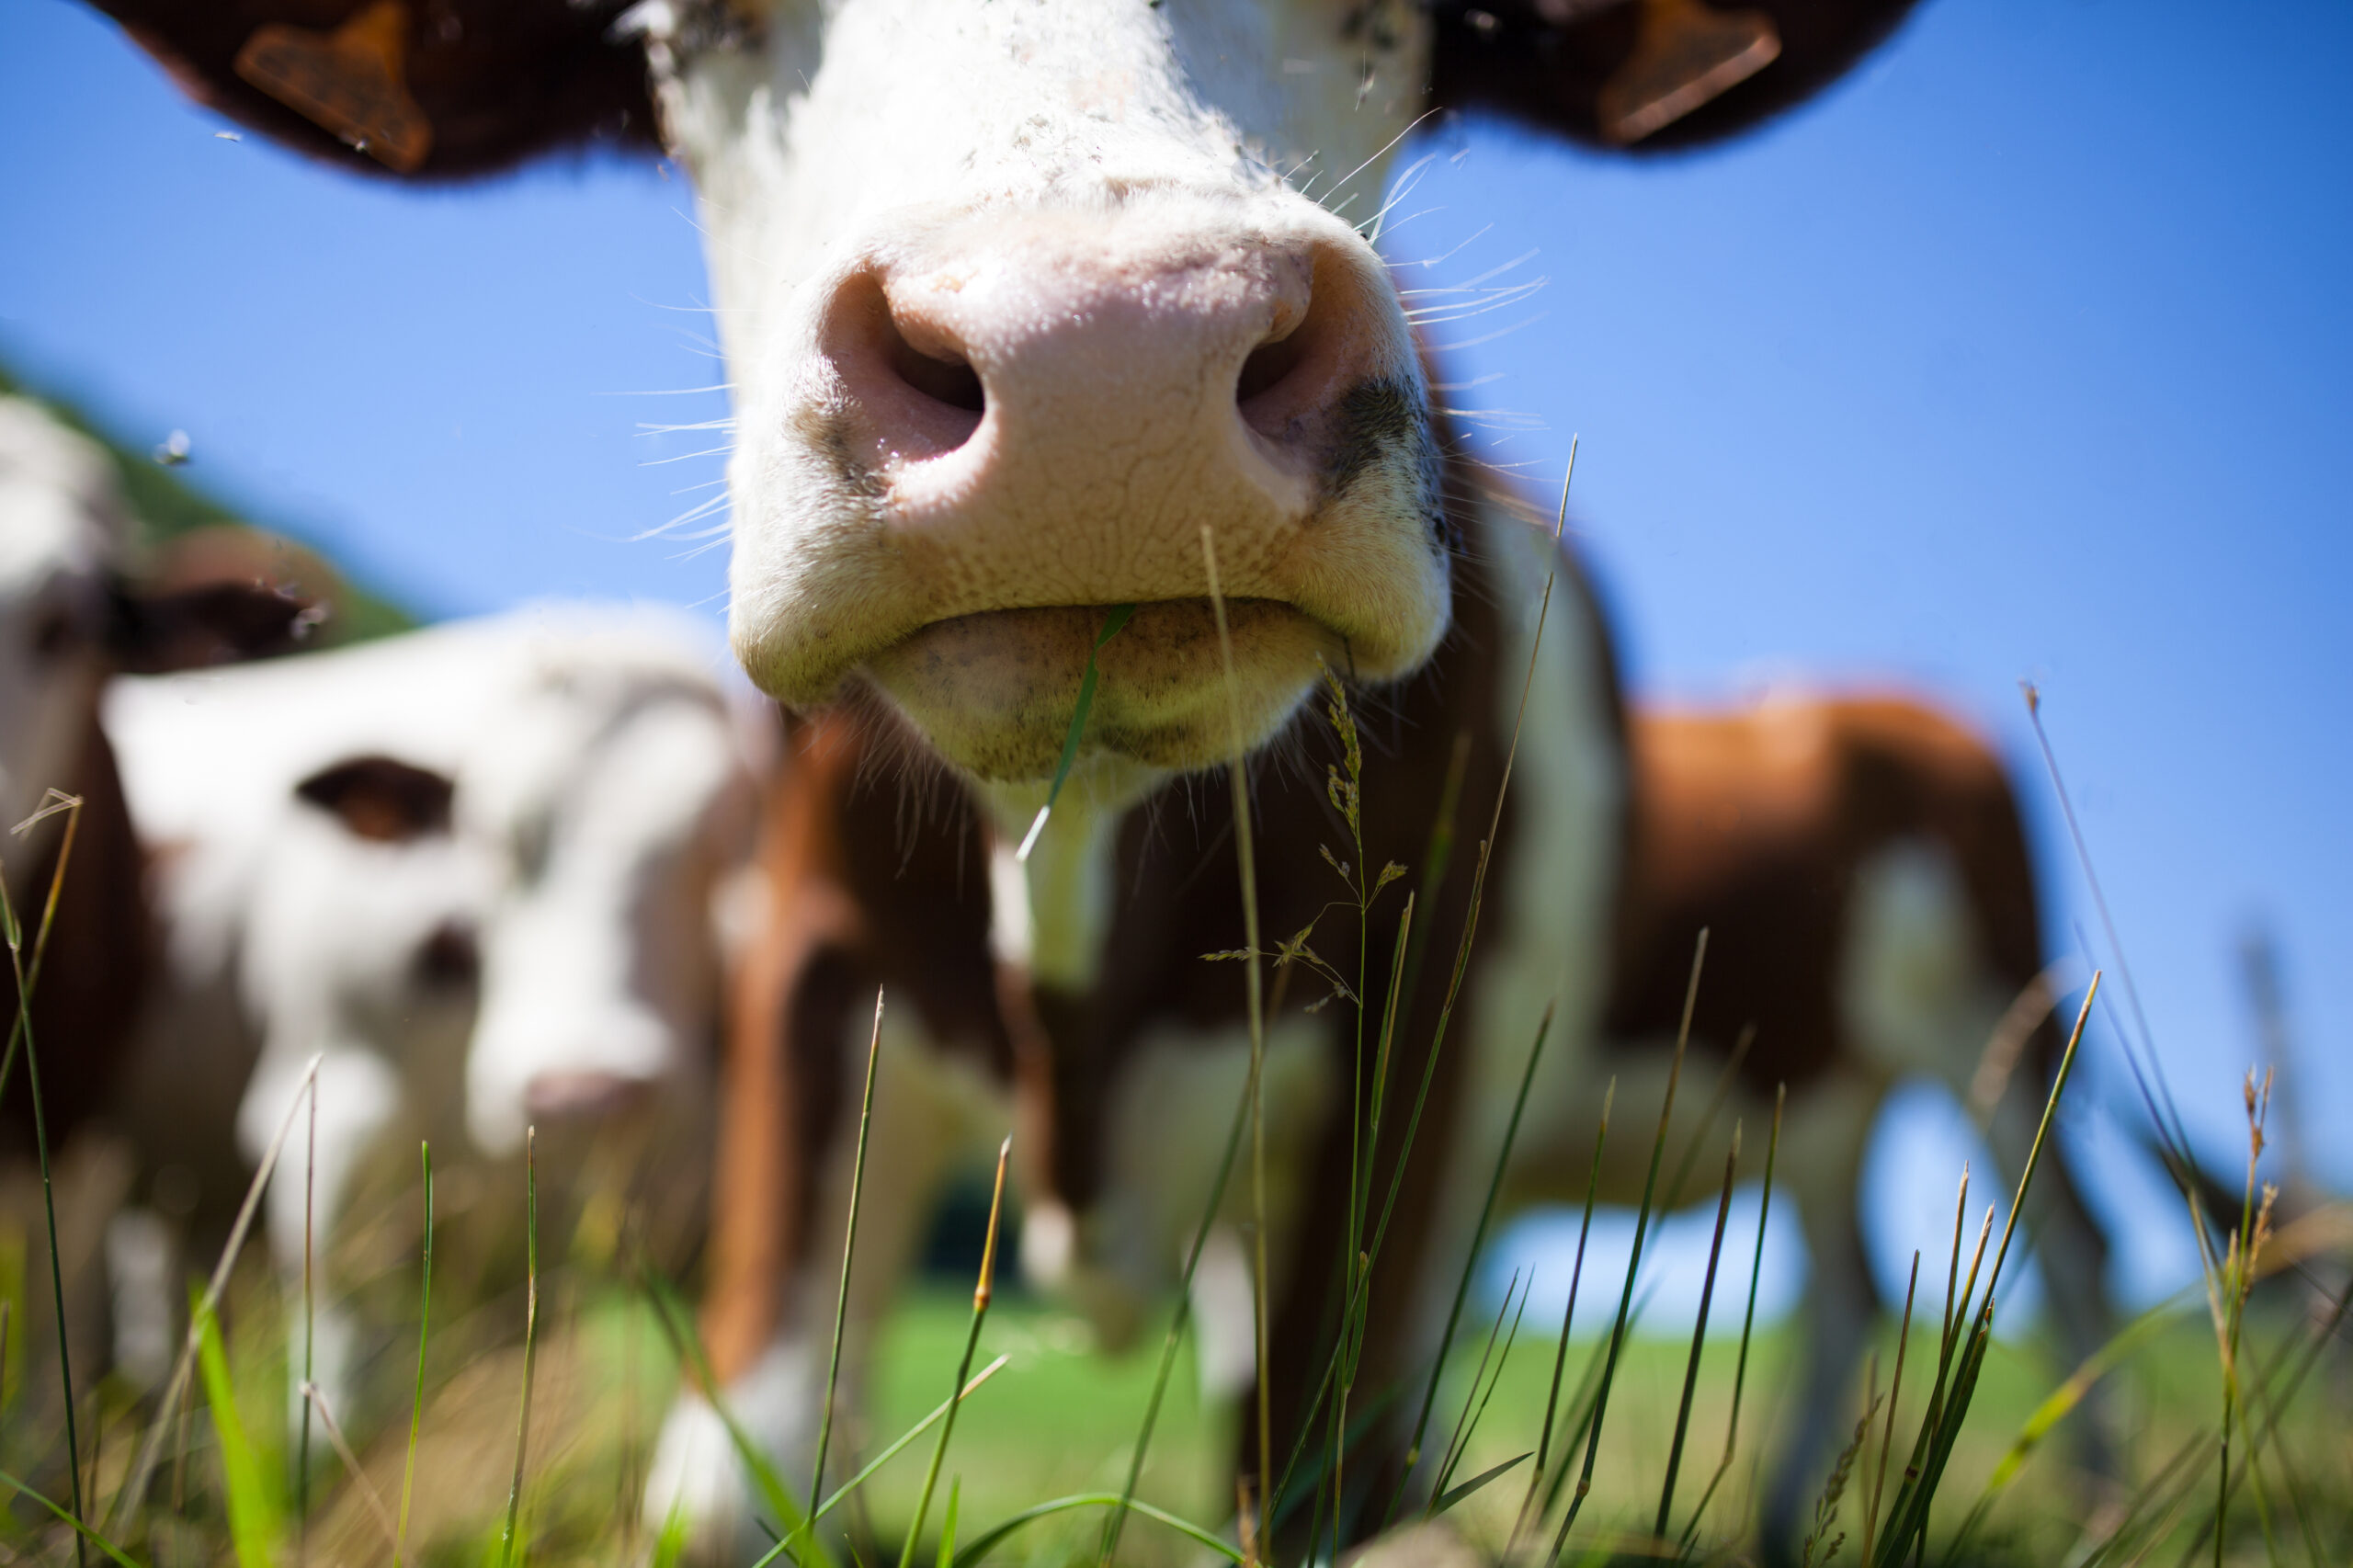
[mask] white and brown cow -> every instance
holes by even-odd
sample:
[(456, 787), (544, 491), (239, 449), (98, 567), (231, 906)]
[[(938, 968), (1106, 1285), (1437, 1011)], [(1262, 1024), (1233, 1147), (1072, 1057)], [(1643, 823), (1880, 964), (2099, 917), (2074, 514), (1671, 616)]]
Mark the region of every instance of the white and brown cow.
[[(117, 671), (202, 665), (290, 649), (311, 626), (304, 601), (258, 576), (267, 551), (253, 535), (234, 548), (225, 531), (203, 555), (144, 551), (107, 452), (27, 398), (0, 397), (0, 875), (28, 933), (39, 927), (51, 884), (60, 886), (53, 924), (36, 979), (28, 1040), (18, 1028), (15, 967), (0, 960), (0, 1018), (9, 1042), (0, 1052), (0, 1209), (30, 1230), (41, 1224), (32, 1173), (38, 1142), (32, 1092), (35, 1069), (68, 1244), (62, 1260), (73, 1349), (84, 1375), (104, 1366), (107, 1254), (97, 1243), (127, 1181), (131, 1162), (103, 1125), (132, 1045), (136, 1021), (156, 976), (155, 927), (144, 856), (127, 812), (115, 755), (98, 720), (103, 687)], [(54, 790), (82, 801), (62, 882), (56, 877), (70, 820), (62, 812), (16, 833)], [(43, 1337), (57, 1330), (41, 1312), (31, 1326)]]
[(307, 1228), (326, 1267), (314, 1377), (347, 1422), (368, 1419), (349, 1374), (369, 1333), (389, 1328), (355, 1307), (385, 1247), (344, 1246), (362, 1201), (415, 1214), (416, 1140), (431, 1141), (446, 1187), (457, 1172), (478, 1195), (460, 1241), (505, 1266), (523, 1217), (519, 1159), (528, 1126), (537, 1126), (543, 1225), (560, 1238), (595, 1198), (613, 1210), (639, 1202), (670, 1267), (689, 1252), (706, 1176), (710, 1071), (723, 961), (719, 892), (747, 850), (754, 783), (710, 642), (680, 618), (648, 608), (548, 604), (240, 670), (116, 682), (106, 706), (134, 820), (157, 858), (165, 979), (117, 1100), (151, 1175), (185, 1188), (195, 1176), (217, 1226), (318, 1062), (317, 1131), (289, 1144), (266, 1210), (271, 1249), (291, 1278), (301, 1276)]
[[(1368, 239), (1391, 149), (1427, 109), (1490, 107), (1600, 144), (1694, 145), (1734, 132), (1831, 80), (1901, 17), (1903, 0), (1782, 0), (1735, 11), (1692, 0), (1517, 0), (1482, 6), (1394, 0), (650, 0), (638, 6), (325, 0), (108, 0), (107, 6), (211, 102), (325, 154), (428, 176), (472, 174), (559, 141), (659, 132), (697, 179), (734, 399), (733, 637), (754, 679), (808, 716), (810, 745), (857, 750), (919, 787), (878, 807), (892, 831), (859, 835), (812, 807), (807, 851), (848, 868), (861, 944), (813, 941), (769, 1064), (729, 1099), (724, 1158), (754, 1181), (838, 1149), (839, 994), (900, 981), (907, 1049), (1003, 1066), (1024, 1057), (1066, 1098), (1154, 1041), (1236, 1040), (1242, 978), (1196, 959), (1241, 937), (1223, 792), (1191, 782), (1234, 744), (1203, 554), (1211, 535), (1230, 613), (1241, 744), (1253, 755), (1264, 928), (1295, 930), (1333, 894), (1317, 845), (1336, 832), (1295, 727), (1324, 665), (1358, 686), (1378, 752), (1443, 755), (1467, 732), (1466, 811), (1494, 801), (1549, 548), (1488, 493), (1439, 426), (1398, 293)], [(1554, 995), (1563, 1061), (1602, 1051), (1630, 767), (1605, 637), (1574, 579), (1553, 607), (1480, 949), (1381, 1270), (1367, 1386), (1405, 1376), (1432, 1342), (1446, 1274), (1436, 1252), (1479, 1187), (1492, 1095)], [(744, 1351), (719, 1363), (755, 1430), (798, 1460), (813, 1423), (809, 1267), (822, 1219), (762, 1238), (745, 1225), (734, 1270), (769, 1273)], [(654, 1504), (690, 1506), (711, 1536), (751, 1533), (743, 1479), (689, 1404), (675, 1425)], [(1107, 609), (1133, 602), (1136, 618), (1107, 648), (1087, 743), (1056, 818), (1020, 872), (991, 875), (992, 853), (1036, 812)], [(1312, 1392), (1326, 1270), (1317, 1262), (1278, 1279), (1273, 1385), (1285, 1445)], [(1417, 767), (1368, 798), (1366, 861), (1421, 861), (1444, 771)], [(1320, 1241), (1345, 1184), (1349, 1129), (1313, 1095), (1291, 1208)], [(1345, 1082), (1353, 1029), (1328, 1017), (1277, 1051)], [(1444, 953), (1466, 915), (1467, 853), (1420, 911)], [(1402, 1026), (1396, 1074), (1418, 1076), (1441, 987), (1424, 986)], [(1083, 1200), (1084, 1139), (1036, 1151)], [(1080, 1213), (1066, 1229), (1073, 1267), (1108, 1244)], [(971, 976), (1003, 963), (1005, 1002), (974, 1010)], [(786, 1209), (803, 1218), (839, 1212), (808, 1179)], [(1369, 1477), (1400, 1456), (1393, 1430), (1370, 1437)], [(817, 1153), (777, 1142), (798, 1124)]]
[[(217, 560), (203, 571), (175, 561), (147, 562), (106, 451), (29, 400), (0, 396), (0, 835), (9, 897), (28, 922), (37, 926), (65, 837), (62, 813), (17, 835), (53, 789), (85, 802), (31, 1014), (51, 1138), (59, 1142), (100, 1110), (130, 1037), (152, 955), (142, 855), (126, 813), (115, 756), (98, 720), (103, 687), (115, 672), (198, 666), (290, 649), (309, 628), (304, 602), (246, 573), (249, 558)], [(0, 1156), (29, 1156), (33, 1138), (21, 1051), (0, 1079)], [(0, 1009), (13, 1026), (17, 1010), (13, 972), (0, 972)]]

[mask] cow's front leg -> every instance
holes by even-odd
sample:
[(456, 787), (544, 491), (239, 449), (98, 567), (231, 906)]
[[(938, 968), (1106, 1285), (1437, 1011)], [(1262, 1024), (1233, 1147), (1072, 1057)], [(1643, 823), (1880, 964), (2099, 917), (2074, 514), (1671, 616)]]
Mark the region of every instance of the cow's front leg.
[[(1858, 1203), (1860, 1169), (1881, 1095), (1878, 1087), (1853, 1077), (1838, 1077), (1791, 1095), (1786, 1114), (1778, 1174), (1798, 1204), (1811, 1267), (1803, 1301), (1805, 1359), (1797, 1385), (1798, 1405), (1764, 1497), (1760, 1541), (1768, 1562), (1796, 1562), (1836, 1450), (1850, 1438), (1861, 1412), (1853, 1400), (1855, 1375), (1874, 1324), (1879, 1302), (1860, 1228)], [(1862, 1483), (1851, 1481), (1841, 1501), (1839, 1528), (1859, 1539)]]

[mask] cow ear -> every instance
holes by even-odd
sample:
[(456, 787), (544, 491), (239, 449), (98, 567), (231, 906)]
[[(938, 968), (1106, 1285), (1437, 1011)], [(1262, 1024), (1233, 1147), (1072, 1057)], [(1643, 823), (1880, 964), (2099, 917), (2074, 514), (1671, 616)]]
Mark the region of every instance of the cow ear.
[(1445, 108), (1496, 110), (1587, 144), (1643, 152), (1697, 146), (1735, 135), (1807, 97), (1838, 76), (1892, 31), (1914, 0), (1441, 0), (1435, 7), (1433, 94)]
[(115, 667), (135, 674), (156, 674), (203, 667), (288, 653), (301, 646), (319, 621), (320, 609), (309, 599), (260, 581), (212, 582), (175, 591), (153, 592), (119, 585), (114, 589), (108, 642)]
[(401, 843), (449, 831), (455, 783), (447, 776), (387, 756), (370, 755), (348, 759), (310, 776), (295, 787), (297, 798), (334, 814), (353, 835), (379, 843)]
[(427, 179), (458, 179), (497, 172), (551, 148), (594, 142), (653, 145), (655, 135), (642, 51), (612, 28), (629, 0), (95, 0), (196, 100), (301, 152), (356, 169)]

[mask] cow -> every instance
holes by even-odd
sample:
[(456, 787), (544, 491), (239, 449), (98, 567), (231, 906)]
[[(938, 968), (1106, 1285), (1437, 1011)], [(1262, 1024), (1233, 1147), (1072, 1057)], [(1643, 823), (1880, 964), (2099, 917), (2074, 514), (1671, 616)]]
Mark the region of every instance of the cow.
[[(62, 795), (82, 802), (30, 1018), (51, 1142), (61, 1142), (98, 1113), (131, 1032), (150, 952), (142, 861), (125, 811), (115, 757), (98, 720), (102, 689), (117, 671), (199, 667), (293, 649), (314, 623), (311, 603), (249, 569), (250, 560), (223, 554), (197, 562), (144, 548), (106, 450), (31, 400), (0, 396), (0, 816), (8, 896), (30, 930), (39, 925), (64, 845), (67, 812), (30, 821)], [(32, 1118), (20, 1052), (0, 1082), (17, 1085), (0, 1125), (0, 1153), (21, 1158), (32, 1153)], [(0, 1003), (14, 1025), (17, 996), (13, 971), (0, 979)]]
[[(1860, 1166), (1887, 1092), (1907, 1078), (1936, 1081), (1969, 1109), (1990, 1139), (1996, 1183), (2020, 1171), (2057, 1065), (2053, 973), (2043, 966), (2034, 878), (2018, 807), (1999, 759), (1985, 742), (1939, 710), (1895, 693), (1779, 694), (1731, 708), (1634, 707), (1626, 717), (1628, 771), (1604, 996), (1593, 1048), (1542, 1057), (1496, 1193), (1495, 1222), (1536, 1204), (1583, 1202), (1590, 1180), (1601, 1203), (1640, 1203), (1688, 996), (1692, 1055), (1665, 1138), (1670, 1169), (1714, 1168), (1734, 1121), (1746, 1129), (1736, 1176), (1761, 1177), (1778, 1096), (1787, 1091), (1777, 1180), (1796, 1199), (1812, 1268), (1798, 1312), (1806, 1350), (1794, 1421), (1763, 1499), (1766, 1542), (1794, 1541), (1822, 1459), (1847, 1420), (1847, 1398), (1878, 1301), (1858, 1225)], [(1050, 1085), (1030, 1079), (1024, 1124), (1042, 1130), (1049, 1150), (1047, 1189), (1031, 1196), (1029, 1252), (1119, 1339), (1170, 1289), (1213, 1181), (1222, 1128), (1247, 1068), (1238, 1050), (1210, 1061), (1189, 1040), (1130, 1039)], [(2050, 1149), (2029, 1210), (2062, 1343), (2080, 1359), (2109, 1334), (2101, 1231), (2084, 1209), (2063, 1153)], [(1493, 1056), (1457, 1123), (1474, 1150), (1502, 1147), (1523, 1062)], [(1478, 1214), (1455, 1212), (1431, 1261), (1454, 1278)], [(1332, 1085), (1302, 1094), (1270, 1068), (1271, 1117), (1313, 1113)], [(1615, 1083), (1615, 1131), (1597, 1141), (1597, 1110)], [(1096, 1233), (1087, 1263), (1070, 1261), (1073, 1224)], [(1238, 1188), (1229, 1188), (1222, 1217), (1237, 1227), (1250, 1218)], [(2096, 1466), (2107, 1463), (2097, 1419), (2080, 1424)], [(1291, 1270), (1324, 1263), (1296, 1240), (1285, 1246)], [(1247, 1346), (1249, 1325), (1227, 1324), (1211, 1339)], [(1710, 939), (1697, 992), (1690, 983), (1700, 932)], [(1297, 1004), (1268, 1032), (1304, 1023)], [(1541, 920), (1540, 905), (1502, 918)]]
[(472, 1249), (496, 1261), (519, 1251), (525, 1131), (536, 1126), (542, 1226), (560, 1238), (593, 1203), (642, 1205), (642, 1228), (658, 1242), (696, 1235), (724, 935), (719, 897), (746, 845), (755, 783), (727, 695), (692, 629), (654, 610), (542, 605), (244, 670), (118, 681), (106, 703), (134, 820), (157, 863), (167, 984), (150, 1010), (117, 1104), (146, 1163), (150, 1203), (174, 1190), (217, 1230), (317, 1063), (317, 1126), (290, 1142), (266, 1208), (269, 1248), (292, 1282), (311, 1253), (328, 1263), (312, 1377), (344, 1420), (368, 1424), (353, 1369), (383, 1323), (362, 1311), (369, 1250), (349, 1245), (358, 1213), (416, 1210), (416, 1140), (431, 1142), (442, 1174), (475, 1172)]
[[(658, 136), (696, 179), (733, 399), (732, 640), (751, 677), (829, 736), (837, 722), (868, 733), (855, 749), (906, 785), (890, 926), (868, 931), (869, 964), (819, 941), (810, 962), (858, 986), (897, 949), (922, 955), (898, 1024), (946, 1056), (1046, 1074), (1063, 1096), (1139, 1040), (1178, 1033), (1230, 1052), (1242, 1029), (1243, 967), (1197, 961), (1241, 944), (1238, 875), (1222, 835), (1253, 824), (1263, 928), (1293, 931), (1333, 896), (1320, 846), (1336, 833), (1302, 719), (1326, 668), (1358, 692), (1376, 749), (1441, 752), (1465, 733), (1461, 794), (1476, 812), (1499, 799), (1523, 670), (1533, 681), (1513, 792), (1485, 838), (1495, 931), (1475, 952), (1373, 1292), (1391, 1303), (1362, 1350), (1366, 1379), (1393, 1381), (1430, 1350), (1445, 1294), (1428, 1252), (1480, 1179), (1479, 1108), (1555, 995), (1561, 1055), (1597, 1050), (1629, 788), (1616, 674), (1583, 580), (1478, 472), (1440, 415), (1397, 290), (1368, 239), (1391, 153), (1428, 111), (1494, 109), (1602, 148), (1694, 148), (1747, 128), (1834, 80), (1902, 19), (1904, 0), (1788, 0), (1723, 11), (1698, 0), (1206, 0), (636, 4), (106, 0), (105, 7), (206, 102), (328, 158), (424, 180), (479, 174), (554, 143)], [(746, 1256), (786, 1271), (749, 1360), (715, 1358), (722, 1387), (791, 1463), (810, 1446), (815, 1324), (801, 1311), (806, 1232)], [(745, 1485), (696, 1393), (678, 1410), (651, 1506), (687, 1507), (703, 1541), (754, 1540)], [(820, 1066), (837, 1042), (811, 1036), (761, 1078), (793, 1111), (731, 1094), (722, 1154), (756, 1175), (793, 1153), (756, 1143), (798, 1116), (821, 1133), (840, 1110)], [(1274, 1280), (1273, 1441), (1304, 1420), (1324, 1315), (1321, 1270)], [(1418, 767), (1365, 800), (1361, 864), (1421, 864), (1444, 779)], [(1308, 1235), (1336, 1236), (1352, 1131), (1312, 1093), (1292, 1203)], [(1045, 805), (1086, 669), (1101, 679), (1058, 810), (1017, 869), (999, 858)], [(1475, 855), (1463, 854), (1416, 910), (1443, 954), (1467, 918)], [(1345, 1083), (1355, 1041), (1343, 1007), (1276, 1051)], [(1398, 1027), (1400, 1080), (1420, 1074), (1444, 986), (1423, 986)], [(1237, 752), (1251, 759), (1248, 821), (1199, 778)], [(1019, 1021), (967, 1015), (963, 979), (985, 961)], [(1368, 1436), (1368, 1480), (1401, 1463), (1402, 1431)], [(1043, 1152), (1075, 1192), (1089, 1158), (1072, 1140)], [(1561, 576), (1540, 646), (1532, 585)], [(1098, 1244), (1074, 1217), (1070, 1256)], [(1115, 606), (1135, 615), (1097, 651)], [(1385, 951), (1393, 904), (1366, 936)], [(1265, 1469), (1253, 1427), (1240, 1462)]]
[[(154, 977), (153, 919), (144, 858), (127, 812), (115, 756), (98, 721), (103, 686), (119, 670), (196, 666), (290, 650), (311, 631), (314, 606), (226, 549), (199, 561), (145, 547), (106, 450), (28, 397), (0, 397), (0, 876), (26, 937), (21, 958), (34, 986), (28, 1029), (19, 1029), (16, 966), (0, 961), (0, 1009), (9, 1034), (0, 1066), (0, 1207), (30, 1234), (43, 1228), (32, 1168), (44, 1156), (57, 1182), (67, 1341), (81, 1376), (104, 1369), (106, 1253), (98, 1244), (131, 1164), (106, 1127), (108, 1099), (132, 1046), (136, 1017)], [(52, 887), (58, 892), (44, 949), (38, 939)], [(41, 813), (66, 800), (79, 808)]]
[[(1735, 1119), (1746, 1127), (1738, 1175), (1760, 1176), (1778, 1091), (1788, 1092), (1779, 1178), (1797, 1202), (1813, 1270), (1800, 1312), (1807, 1350), (1797, 1411), (1764, 1499), (1767, 1542), (1793, 1542), (1878, 1302), (1858, 1230), (1858, 1180), (1870, 1130), (1891, 1086), (1924, 1075), (1961, 1098), (1990, 1135), (1997, 1181), (2018, 1172), (2057, 1060), (2031, 867), (2014, 795), (1990, 746), (1941, 711), (1897, 695), (1777, 696), (1728, 710), (1635, 709), (1621, 717), (1628, 769), (1616, 816), (1595, 1039), (1542, 1058), (1498, 1196), (1497, 1221), (1536, 1203), (1584, 1199), (1605, 1082), (1616, 1081), (1617, 1131), (1597, 1170), (1601, 1201), (1639, 1200), (1700, 929), (1711, 938), (1692, 1020), (1692, 1058), (1666, 1143), (1680, 1166), (1711, 1122), (1711, 1165)], [(751, 944), (731, 1017), (706, 1337), (732, 1415), (790, 1459), (806, 1457), (847, 1217), (861, 1051), (878, 985), (889, 996), (841, 1377), (852, 1408), (874, 1328), (912, 1256), (941, 1176), (1006, 1117), (1009, 1092), (1032, 1172), (1022, 1254), (1033, 1278), (1082, 1304), (1106, 1345), (1121, 1346), (1170, 1289), (1211, 1193), (1225, 1131), (1247, 1073), (1246, 1036), (1163, 1019), (1151, 1028), (1106, 1028), (1091, 1051), (1056, 1051), (1002, 912), (1022, 885), (970, 801), (910, 803), (887, 716), (835, 710), (791, 722), (785, 781), (769, 790), (760, 865), (773, 925)], [(1311, 981), (1267, 1025), (1273, 1277), (1320, 1269), (1339, 1214), (1313, 1210), (1311, 1159), (1343, 1087)], [(1227, 829), (1205, 798), (1166, 857), (1141, 856), (1122, 904), (1160, 910), (1158, 975), (1127, 954), (1121, 971), (1166, 986), (1232, 927), (1217, 905), (1239, 892), (1201, 858)], [(2063, 1345), (2080, 1358), (2105, 1340), (2104, 1244), (2057, 1149), (2047, 1150), (2029, 1210)], [(654, 1495), (691, 1509), (728, 1506), (708, 1491), (732, 1442), (714, 1411), (689, 1403), (656, 1461)], [(1527, 1045), (1480, 1046), (1456, 1091), (1455, 1136), (1489, 1161), (1501, 1144)], [(1367, 822), (1400, 792), (1428, 807), (1444, 790), (1446, 749), (1413, 745), (1414, 716), (1392, 715), (1388, 760), (1367, 767)], [(1418, 1261), (1426, 1278), (1451, 1281), (1464, 1266), (1481, 1187), (1457, 1180)], [(1485, 940), (1506, 942), (1558, 915), (1538, 880), (1520, 908), (1489, 909)], [(1338, 834), (1308, 810), (1261, 823), (1301, 858)], [(1250, 1366), (1249, 1327), (1205, 1312), (1202, 1328)], [(1245, 1188), (1232, 1183), (1221, 1215), (1233, 1231), (1250, 1221)], [(1322, 1346), (1303, 1339), (1272, 1351), (1323, 1361)], [(2102, 1431), (2086, 1423), (2093, 1462), (2105, 1463)]]

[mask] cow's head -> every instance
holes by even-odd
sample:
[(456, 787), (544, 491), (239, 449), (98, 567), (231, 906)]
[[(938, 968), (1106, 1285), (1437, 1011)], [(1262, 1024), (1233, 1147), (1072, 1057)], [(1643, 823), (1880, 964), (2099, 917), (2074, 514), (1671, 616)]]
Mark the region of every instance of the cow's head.
[(1142, 607), (1108, 648), (1088, 739), (1097, 787), (1114, 795), (1222, 756), (1230, 732), (1202, 550), (1209, 530), (1229, 601), (1245, 738), (1271, 736), (1310, 689), (1318, 657), (1370, 680), (1408, 674), (1431, 653), (1449, 620), (1450, 556), (1427, 393), (1406, 315), (1370, 243), (1388, 153), (1430, 111), (1485, 104), (1600, 144), (1688, 145), (1725, 134), (1807, 94), (1884, 33), (1909, 0), (1777, 0), (1738, 10), (1693, 0), (103, 0), (141, 38), (229, 111), (343, 156), (429, 176), (465, 174), (563, 136), (645, 133), (644, 81), (614, 62), (642, 50), (663, 139), (696, 175), (735, 400), (733, 641), (756, 681), (790, 703), (816, 703), (855, 682), (877, 687), (946, 758), (979, 778), (1019, 785), (1052, 771), (1088, 652), (1111, 606)]
[(257, 580), (221, 575), (164, 585), (129, 572), (136, 542), (111, 462), (103, 449), (28, 400), (0, 396), (0, 834), (25, 819), (50, 789), (76, 790), (100, 683), (114, 669), (156, 670), (281, 650), (307, 627), (301, 600)]
[(529, 1124), (577, 1154), (615, 1126), (637, 1133), (689, 1119), (705, 1102), (722, 968), (713, 895), (749, 846), (753, 787), (731, 716), (699, 668), (676, 677), (653, 662), (633, 665), (605, 657), (557, 669), (503, 711), (461, 767), (456, 811), (460, 835), (485, 847), (496, 877), (483, 931), (483, 1006), (466, 1058), (466, 1120), (477, 1148), (494, 1155), (519, 1151)]

